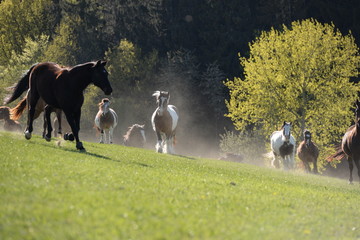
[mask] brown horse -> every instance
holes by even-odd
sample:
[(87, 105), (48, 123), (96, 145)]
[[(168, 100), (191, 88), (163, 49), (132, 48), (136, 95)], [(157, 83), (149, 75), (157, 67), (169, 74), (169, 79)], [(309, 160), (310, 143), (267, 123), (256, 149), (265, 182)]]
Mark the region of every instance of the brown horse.
[(311, 172), (311, 167), (310, 169), (309, 163), (312, 162), (313, 164), (313, 171), (316, 175), (318, 173), (317, 166), (317, 159), (319, 155), (319, 151), (317, 146), (315, 145), (311, 139), (311, 135), (310, 131), (306, 130), (304, 132), (304, 139), (299, 145), (297, 149), (297, 154), (300, 159), (303, 163), (307, 172)]
[(29, 89), (28, 120), (27, 127), (25, 133), (25, 138), (30, 140), (33, 129), (33, 124), (36, 106), (39, 98), (42, 98), (49, 107), (46, 111), (46, 116), (48, 128), (47, 138), (50, 139), (52, 129), (50, 115), (50, 108), (57, 108), (63, 110), (72, 131), (72, 133), (64, 135), (65, 140), (70, 140), (75, 137), (76, 143), (76, 148), (82, 151), (86, 151), (79, 137), (81, 110), (84, 100), (84, 91), (91, 82), (102, 90), (107, 95), (111, 94), (112, 88), (108, 79), (108, 74), (105, 68), (106, 62), (100, 61), (81, 64), (68, 68), (62, 67), (55, 63), (46, 62), (37, 64), (31, 67), (27, 74), (22, 77), (15, 87), (12, 96), (6, 100), (6, 103), (10, 103), (19, 97), (25, 90)]
[(355, 124), (348, 128), (342, 139), (341, 147), (337, 151), (336, 153), (328, 157), (327, 160), (331, 161), (332, 159), (340, 160), (347, 156), (349, 167), (350, 172), (349, 183), (352, 184), (353, 180), (352, 172), (353, 168), (353, 160), (358, 170), (358, 175), (360, 179), (360, 122), (360, 101), (356, 100), (355, 120)]
[(154, 112), (152, 116), (152, 125), (153, 129), (156, 133), (157, 137), (156, 151), (162, 153), (167, 153), (174, 154), (173, 145), (175, 141), (175, 136), (178, 120), (178, 115), (176, 107), (172, 105), (168, 105), (170, 97), (169, 92), (157, 91), (152, 95), (155, 96), (157, 101), (158, 107)]
[(4, 126), (4, 130), (9, 131), (21, 131), (22, 129), (22, 128), (18, 121), (15, 121), (10, 118), (10, 108), (5, 106), (1, 106), (3, 107), (0, 107), (0, 120), (4, 120), (5, 121)]
[(142, 148), (145, 146), (146, 141), (145, 132), (145, 128), (144, 130), (145, 125), (133, 124), (135, 125), (133, 125), (129, 127), (127, 132), (123, 137), (124, 145), (127, 146)]

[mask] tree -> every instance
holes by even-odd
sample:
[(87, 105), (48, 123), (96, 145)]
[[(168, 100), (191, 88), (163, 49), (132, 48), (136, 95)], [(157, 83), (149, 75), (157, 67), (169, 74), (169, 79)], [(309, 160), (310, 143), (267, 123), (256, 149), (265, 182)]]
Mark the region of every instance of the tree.
[(283, 26), (283, 30), (279, 31), (274, 29), (262, 33), (255, 41), (250, 44), (250, 54), (249, 58), (241, 57), (240, 62), (244, 69), (244, 78), (235, 78), (225, 84), (230, 89), (230, 100), (226, 102), (229, 112), (227, 116), (231, 118), (239, 131), (251, 126), (257, 128), (262, 128), (265, 136), (276, 130), (284, 120), (294, 122), (295, 137), (299, 137), (305, 128), (309, 128), (314, 133), (319, 144), (326, 144), (339, 141), (339, 137), (343, 134), (351, 122), (353, 115), (351, 108), (357, 96), (360, 86), (350, 82), (349, 78), (358, 76), (358, 69), (360, 61), (358, 49), (351, 34), (344, 36), (337, 30), (333, 24), (322, 24), (313, 19), (293, 22), (290, 27)]

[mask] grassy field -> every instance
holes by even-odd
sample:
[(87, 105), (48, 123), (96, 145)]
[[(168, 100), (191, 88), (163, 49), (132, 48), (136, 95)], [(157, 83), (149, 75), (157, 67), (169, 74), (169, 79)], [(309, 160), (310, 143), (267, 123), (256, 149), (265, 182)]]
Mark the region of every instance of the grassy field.
[(47, 142), (36, 135), (29, 141), (25, 140), (23, 135), (0, 132), (0, 239), (176, 239), (360, 239), (360, 213), (359, 209), (360, 184), (348, 185), (346, 181), (321, 176), (307, 175), (297, 172), (286, 172), (244, 164), (207, 159), (157, 154), (153, 151), (113, 145), (104, 145), (85, 142), (86, 153), (76, 152), (74, 143), (57, 141)]

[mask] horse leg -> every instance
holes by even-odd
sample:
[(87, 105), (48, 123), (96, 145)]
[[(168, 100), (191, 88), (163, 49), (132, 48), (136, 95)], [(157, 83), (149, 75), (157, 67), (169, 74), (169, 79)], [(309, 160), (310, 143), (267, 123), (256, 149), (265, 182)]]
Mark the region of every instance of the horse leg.
[(274, 152), (273, 153), (273, 159), (271, 163), (272, 167), (277, 168), (277, 169), (281, 167), (280, 166), (277, 154)]
[(359, 158), (353, 157), (353, 159), (357, 168), (358, 172), (358, 176), (360, 179), (360, 167)]
[(307, 160), (303, 160), (303, 165), (304, 163), (305, 170), (307, 173), (311, 172), (310, 166)]
[(43, 120), (43, 131), (42, 136), (44, 139), (46, 134), (47, 124), (46, 115), (44, 111)]
[(349, 184), (352, 184), (353, 180), (352, 173), (353, 170), (353, 166), (352, 157), (348, 156), (349, 169), (350, 171)]
[(157, 143), (155, 147), (156, 148), (156, 152), (161, 153), (163, 152), (162, 145), (162, 137), (160, 132), (158, 131), (156, 131), (157, 139)]
[(114, 128), (112, 127), (110, 127), (109, 132), (109, 142), (110, 144), (114, 143), (112, 142), (113, 138), (113, 134)]
[(104, 138), (104, 134), (105, 134), (103, 129), (100, 129), (100, 139), (99, 143), (101, 143), (101, 144), (105, 143)]
[(73, 131), (74, 136), (76, 141), (76, 148), (81, 151), (86, 151), (85, 148), (84, 148), (82, 143), (79, 138), (80, 124), (81, 112), (81, 108), (76, 112), (75, 113), (75, 128), (76, 126), (75, 132)]
[(314, 174), (318, 174), (317, 164), (317, 160), (315, 157), (313, 160), (313, 172)]
[(57, 133), (61, 135), (62, 135), (62, 110), (58, 109), (56, 109), (56, 115), (58, 126), (58, 131)]
[(33, 124), (36, 107), (38, 101), (40, 97), (38, 93), (35, 91), (31, 92), (30, 90), (28, 93), (29, 106), (28, 107), (28, 118), (27, 127), (25, 131), (25, 137), (27, 140), (31, 139), (31, 134), (33, 130)]
[(81, 151), (86, 151), (82, 144), (79, 140), (79, 135), (78, 137), (79, 129), (79, 125), (81, 113), (81, 110), (75, 113), (72, 113), (66, 110), (66, 111), (64, 110), (65, 115), (70, 126), (72, 131), (72, 135), (68, 134), (65, 134), (64, 137), (65, 140), (73, 140), (70, 138), (75, 138), (76, 142), (76, 148)]
[(46, 119), (47, 127), (47, 134), (45, 136), (46, 141), (50, 141), (51, 139), (51, 134), (53, 130), (51, 124), (51, 114), (52, 110), (53, 110), (51, 106), (47, 105), (45, 108), (44, 113), (45, 117), (44, 124)]

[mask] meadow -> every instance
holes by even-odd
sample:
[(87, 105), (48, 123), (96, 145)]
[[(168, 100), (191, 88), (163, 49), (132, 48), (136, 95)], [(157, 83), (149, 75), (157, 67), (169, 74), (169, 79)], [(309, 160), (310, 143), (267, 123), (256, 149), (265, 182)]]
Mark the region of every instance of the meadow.
[(86, 153), (77, 152), (74, 143), (55, 140), (47, 142), (36, 135), (27, 142), (22, 134), (0, 132), (0, 239), (177, 239), (360, 239), (360, 214), (358, 209), (360, 196), (360, 185), (357, 178), (355, 185), (350, 185), (344, 180), (315, 175), (311, 175), (296, 171), (287, 172), (253, 165), (184, 156), (159, 154), (152, 150), (85, 142)]

